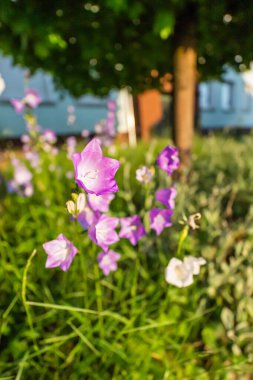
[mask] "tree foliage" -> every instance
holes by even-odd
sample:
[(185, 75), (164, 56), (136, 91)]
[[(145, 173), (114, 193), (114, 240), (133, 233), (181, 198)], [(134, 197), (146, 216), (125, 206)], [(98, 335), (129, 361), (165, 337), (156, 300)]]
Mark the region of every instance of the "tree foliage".
[(162, 0), (88, 0), (82, 1), (56, 0), (52, 1), (22, 0), (2, 0), (0, 4), (0, 49), (4, 54), (13, 56), (15, 63), (28, 67), (33, 72), (38, 68), (42, 68), (53, 75), (57, 84), (69, 90), (73, 95), (78, 96), (88, 92), (103, 95), (107, 94), (110, 89), (130, 86), (135, 93), (151, 87), (160, 87), (160, 77), (172, 70), (172, 58), (178, 32), (184, 31), (184, 20), (190, 20), (194, 26), (199, 60), (199, 71), (202, 76), (218, 74), (225, 63), (229, 63), (243, 70), (253, 58), (253, 39), (251, 35), (251, 22), (253, 14), (253, 5), (249, 2), (233, 0), (172, 0), (168, 1)]

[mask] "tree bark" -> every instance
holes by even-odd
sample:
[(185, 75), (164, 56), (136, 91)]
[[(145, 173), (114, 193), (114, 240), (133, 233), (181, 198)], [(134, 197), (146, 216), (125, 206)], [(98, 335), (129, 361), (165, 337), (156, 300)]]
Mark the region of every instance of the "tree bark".
[(174, 141), (179, 150), (182, 165), (186, 166), (190, 165), (191, 150), (193, 141), (194, 129), (195, 94), (196, 83), (197, 59), (193, 11), (188, 10), (188, 12), (180, 17), (175, 29), (174, 50), (173, 62), (174, 92)]

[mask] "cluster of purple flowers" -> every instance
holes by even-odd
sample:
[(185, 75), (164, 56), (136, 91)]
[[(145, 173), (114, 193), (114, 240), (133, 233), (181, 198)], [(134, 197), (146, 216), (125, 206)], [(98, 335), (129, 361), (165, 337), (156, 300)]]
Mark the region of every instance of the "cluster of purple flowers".
[[(28, 134), (22, 135), (21, 137), (21, 141), (23, 144), (22, 148), (26, 159), (28, 160), (30, 164), (33, 169), (39, 169), (40, 163), (39, 152), (42, 151), (53, 156), (58, 154), (58, 149), (55, 145), (57, 141), (57, 135), (53, 130), (49, 129), (42, 130), (37, 124), (28, 124), (27, 127)], [(36, 121), (36, 118), (33, 119)]]
[(16, 158), (12, 160), (13, 169), (14, 167), (13, 179), (8, 182), (7, 184), (8, 190), (10, 193), (14, 192), (21, 196), (29, 197), (32, 196), (32, 195), (34, 191), (32, 181), (32, 173), (27, 169), (25, 165)]
[[(132, 245), (136, 245), (138, 242), (146, 233), (144, 226), (139, 215), (134, 215), (122, 218), (113, 217), (106, 214), (109, 210), (109, 206), (119, 188), (115, 180), (115, 175), (120, 165), (120, 161), (103, 156), (99, 140), (94, 138), (84, 149), (81, 153), (76, 153), (72, 154), (72, 158), (75, 172), (75, 183), (86, 193), (72, 194), (73, 200), (67, 202), (67, 208), (70, 213), (81, 224), (84, 229), (88, 231), (88, 235), (93, 242), (103, 250), (98, 255), (98, 265), (105, 275), (117, 269), (117, 262), (120, 258), (120, 254), (111, 249), (110, 246), (116, 243), (123, 238), (128, 239)], [(166, 227), (171, 226), (171, 216), (173, 212), (176, 190), (173, 188), (164, 189), (158, 190), (155, 198), (167, 208), (163, 209), (157, 208), (150, 209), (150, 228), (155, 230), (158, 236)], [(47, 260), (46, 267), (53, 267), (60, 266), (63, 270), (67, 270), (77, 250), (71, 242), (64, 237), (64, 245), (62, 241), (62, 235), (59, 235), (56, 239), (46, 243), (43, 246), (48, 256)], [(174, 165), (173, 170), (163, 165), (162, 169), (170, 173), (177, 168), (179, 163), (175, 150), (173, 150), (174, 159), (170, 158), (167, 165)], [(171, 153), (171, 147), (167, 147), (158, 157), (158, 164), (161, 168), (159, 161), (159, 157), (164, 154), (168, 155), (168, 149)]]
[(113, 100), (109, 100), (107, 104), (107, 114), (106, 119), (101, 121), (97, 124), (95, 125), (95, 129), (96, 135), (99, 140), (101, 145), (107, 147), (109, 147), (112, 143), (116, 135), (116, 131), (115, 127), (116, 121), (116, 102)]
[(31, 108), (36, 108), (41, 102), (42, 100), (39, 95), (37, 91), (33, 89), (26, 89), (25, 94), (25, 96), (21, 99), (12, 99), (11, 102), (14, 108), (17, 113), (22, 113), (25, 109), (27, 107), (33, 109)]
[[(22, 148), (24, 155), (30, 166), (33, 170), (40, 171), (40, 152), (44, 152), (53, 156), (58, 154), (58, 150), (55, 145), (57, 141), (57, 137), (54, 131), (50, 129), (41, 130), (43, 129), (38, 125), (37, 120), (32, 111), (34, 109), (40, 104), (42, 100), (37, 91), (32, 89), (27, 89), (25, 92), (25, 96), (21, 99), (12, 99), (11, 103), (17, 113), (22, 113), (26, 123), (27, 133), (21, 136)], [(8, 187), (10, 192), (14, 192), (24, 196), (31, 196), (33, 193), (32, 178), (32, 174), (28, 168), (18, 160), (14, 159), (12, 163), (14, 170), (14, 178), (9, 182)]]
[[(114, 217), (107, 214), (111, 203), (119, 189), (114, 177), (120, 165), (118, 160), (103, 156), (101, 146), (110, 146), (115, 137), (116, 103), (111, 100), (108, 104), (107, 119), (94, 126), (97, 137), (90, 141), (81, 153), (76, 153), (77, 140), (73, 135), (66, 140), (68, 158), (73, 160), (75, 181), (81, 190), (80, 194), (72, 193), (72, 199), (66, 203), (67, 210), (72, 215), (72, 219), (76, 219), (87, 233), (92, 242), (96, 244), (101, 250), (97, 257), (98, 266), (106, 276), (117, 269), (121, 255), (110, 247), (124, 238), (128, 240), (134, 247), (142, 237), (151, 229), (155, 230), (156, 235), (160, 235), (164, 229), (172, 226), (171, 218), (173, 214), (177, 192), (174, 186), (157, 190), (153, 199), (153, 207), (149, 206), (147, 211), (149, 215), (149, 225), (145, 227), (139, 215), (137, 214), (121, 218)], [(39, 153), (44, 152), (52, 156), (58, 153), (56, 146), (57, 138), (55, 132), (49, 129), (42, 130), (32, 112), (42, 101), (36, 90), (26, 89), (23, 99), (12, 99), (11, 103), (17, 113), (22, 113), (27, 126), (27, 133), (21, 137), (24, 154), (33, 169), (40, 171), (40, 159)], [(205, 259), (188, 256), (181, 260), (174, 256), (169, 262), (165, 272), (165, 278), (168, 283), (178, 287), (184, 287), (193, 284), (194, 276), (200, 273), (200, 267), (206, 263)], [(46, 268), (60, 267), (63, 271), (67, 271), (78, 251), (76, 247), (61, 233), (55, 239), (42, 244), (47, 255)], [(13, 159), (13, 179), (7, 183), (10, 192), (15, 192), (22, 196), (29, 196), (33, 195), (32, 173), (26, 166), (17, 159)], [(179, 167), (179, 157), (177, 149), (168, 145), (157, 157), (157, 166), (169, 176)], [(143, 166), (136, 171), (136, 179), (145, 186), (146, 190), (150, 190), (149, 186), (154, 175), (154, 169)], [(195, 222), (200, 216), (196, 214), (190, 217), (182, 233), (188, 232), (189, 227), (194, 229), (198, 227)], [(76, 119), (74, 106), (68, 106), (68, 124), (73, 125)], [(81, 133), (84, 138), (89, 138), (89, 131), (85, 130)], [(164, 208), (156, 207), (155, 202), (162, 204)], [(67, 172), (66, 176), (72, 179), (72, 173)]]

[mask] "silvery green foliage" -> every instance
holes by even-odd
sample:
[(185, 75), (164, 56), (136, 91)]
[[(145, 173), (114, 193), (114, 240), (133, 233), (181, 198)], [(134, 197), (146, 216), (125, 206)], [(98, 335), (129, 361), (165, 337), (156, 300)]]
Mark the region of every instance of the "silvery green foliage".
[[(224, 139), (224, 144), (217, 149), (217, 138), (212, 137), (206, 141), (205, 152), (212, 151), (216, 154), (210, 155), (207, 162), (204, 157), (200, 160), (194, 162), (194, 170), (190, 182), (190, 193), (194, 202), (188, 206), (192, 213), (199, 206), (197, 210), (202, 213), (201, 228), (201, 240), (195, 243), (199, 250), (199, 242), (202, 248), (201, 254), (208, 262), (207, 286), (206, 291), (206, 301), (215, 310), (208, 325), (202, 331), (203, 340), (208, 348), (219, 350), (223, 355), (225, 351), (239, 357), (246, 356), (248, 364), (253, 362), (253, 345), (252, 341), (253, 335), (253, 224), (253, 192), (250, 185), (253, 179), (253, 169), (250, 157), (250, 141), (243, 137), (244, 144), (234, 149), (232, 139), (228, 137)], [(208, 164), (208, 174), (204, 169)]]
[(221, 243), (221, 248), (219, 253), (214, 249), (209, 252), (213, 257), (213, 261), (209, 268), (209, 276), (207, 293), (211, 299), (213, 299), (220, 310), (220, 316), (221, 320), (227, 340), (227, 344), (231, 345), (234, 354), (241, 356), (242, 352), (249, 355), (249, 359), (253, 360), (252, 352), (253, 346), (252, 342), (253, 310), (253, 231), (251, 227), (253, 219), (252, 215), (248, 215), (243, 226), (238, 226), (237, 230), (228, 232), (226, 238), (222, 233), (219, 239)]

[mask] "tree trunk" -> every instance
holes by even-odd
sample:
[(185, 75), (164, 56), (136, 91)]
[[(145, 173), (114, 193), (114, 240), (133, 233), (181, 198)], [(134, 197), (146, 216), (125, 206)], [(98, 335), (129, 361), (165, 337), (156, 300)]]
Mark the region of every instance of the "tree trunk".
[(182, 165), (185, 166), (190, 164), (191, 151), (193, 141), (194, 129), (195, 92), (196, 84), (196, 70), (197, 58), (194, 28), (193, 12), (189, 10), (186, 14), (180, 17), (175, 29), (175, 37), (173, 63), (174, 79), (174, 141), (179, 150)]

